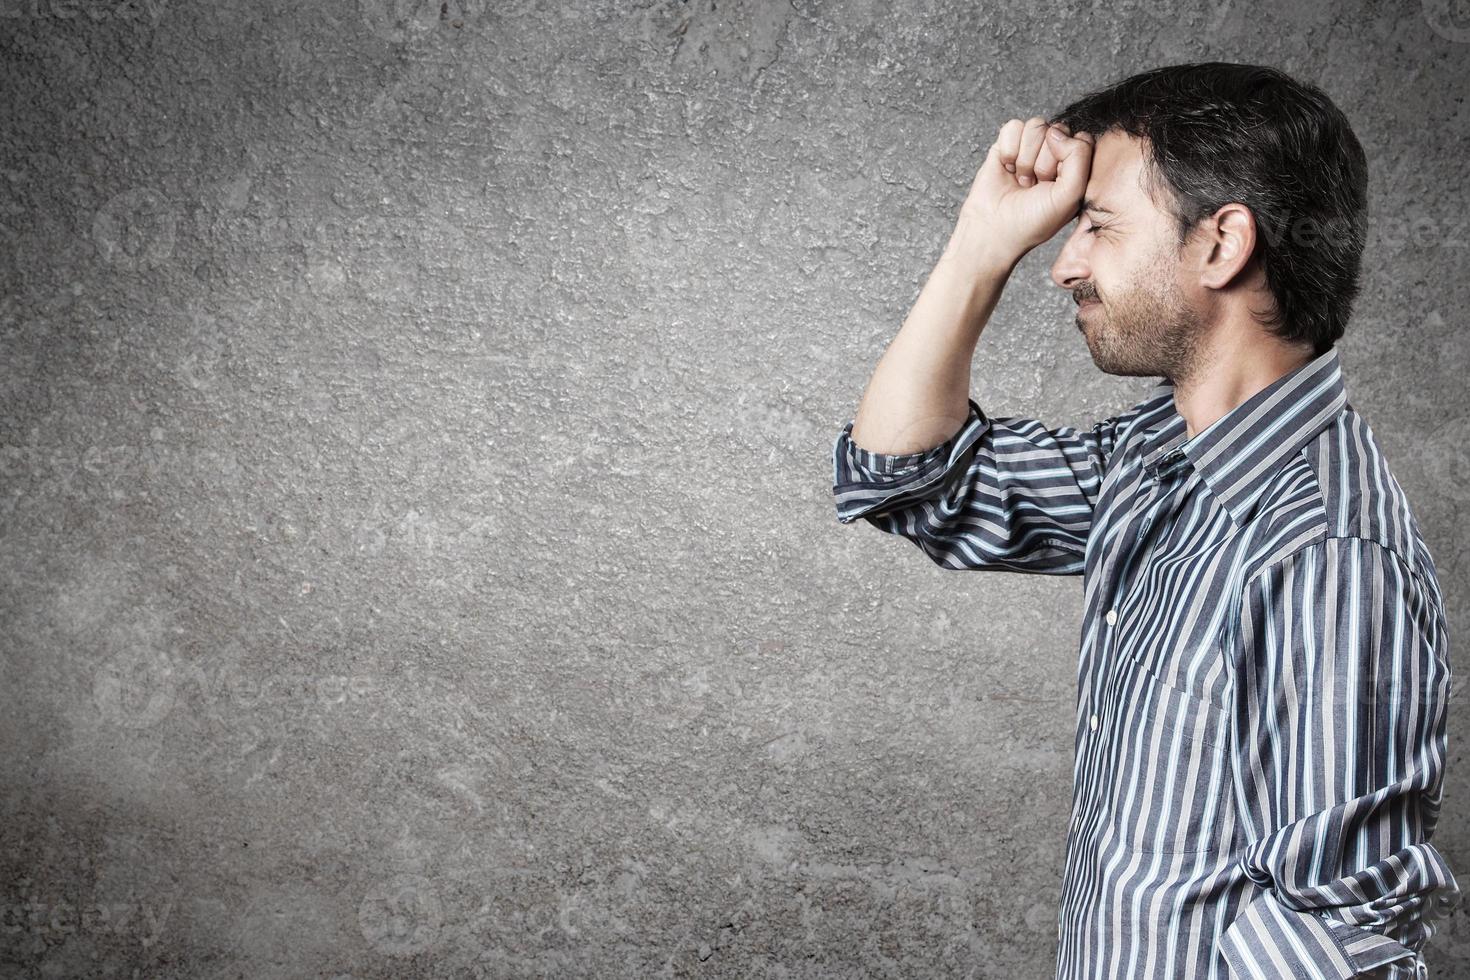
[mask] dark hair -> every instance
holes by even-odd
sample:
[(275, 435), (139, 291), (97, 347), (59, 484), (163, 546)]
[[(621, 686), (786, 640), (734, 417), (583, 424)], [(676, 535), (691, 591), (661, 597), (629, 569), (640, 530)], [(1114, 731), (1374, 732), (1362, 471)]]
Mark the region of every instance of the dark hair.
[(1258, 258), (1275, 301), (1273, 310), (1253, 312), (1270, 332), (1289, 343), (1311, 343), (1316, 354), (1324, 353), (1343, 335), (1356, 294), (1366, 234), (1367, 170), (1365, 154), (1345, 116), (1320, 89), (1269, 67), (1219, 62), (1164, 66), (1135, 75), (1071, 103), (1047, 121), (1098, 137), (1113, 128), (1145, 141), (1145, 191), (1176, 218), (1180, 247), (1198, 222), (1231, 201), (1249, 207), (1258, 228), (1254, 261)]

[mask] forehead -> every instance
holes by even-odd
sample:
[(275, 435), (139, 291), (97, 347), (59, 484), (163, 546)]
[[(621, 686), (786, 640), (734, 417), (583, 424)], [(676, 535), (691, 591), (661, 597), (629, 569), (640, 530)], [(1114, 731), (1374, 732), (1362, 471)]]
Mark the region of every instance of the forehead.
[(1105, 133), (1096, 140), (1086, 194), (1087, 198), (1117, 211), (1150, 210), (1153, 205), (1145, 189), (1144, 181), (1145, 145), (1143, 141), (1119, 131), (1113, 130)]

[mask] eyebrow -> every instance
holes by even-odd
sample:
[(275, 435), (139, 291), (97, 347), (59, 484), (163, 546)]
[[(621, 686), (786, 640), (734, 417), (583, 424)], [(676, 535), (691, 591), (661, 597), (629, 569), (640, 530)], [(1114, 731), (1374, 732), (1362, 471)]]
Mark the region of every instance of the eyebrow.
[(1084, 198), (1081, 203), (1074, 217), (1080, 217), (1084, 211), (1093, 211), (1103, 213), (1109, 215), (1116, 216), (1116, 212), (1103, 206), (1093, 199), (1088, 198)]

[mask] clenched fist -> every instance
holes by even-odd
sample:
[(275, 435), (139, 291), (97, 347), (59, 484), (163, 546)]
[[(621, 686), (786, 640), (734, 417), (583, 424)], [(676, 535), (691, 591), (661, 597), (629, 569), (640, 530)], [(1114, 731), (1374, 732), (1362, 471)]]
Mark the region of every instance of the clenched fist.
[(1033, 248), (1047, 241), (1077, 214), (1089, 178), (1094, 141), (1090, 133), (1081, 133), (1074, 137), (1063, 126), (1049, 126), (1044, 118), (1037, 116), (1027, 120), (1011, 119), (1002, 126), (961, 207), (959, 222), (947, 251), (962, 260), (1014, 263)]

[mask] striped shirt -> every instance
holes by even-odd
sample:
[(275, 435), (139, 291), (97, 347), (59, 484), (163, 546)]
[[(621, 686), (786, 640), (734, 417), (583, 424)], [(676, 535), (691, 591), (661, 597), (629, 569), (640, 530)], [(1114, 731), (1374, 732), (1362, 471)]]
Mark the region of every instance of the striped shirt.
[(852, 443), (850, 420), (832, 445), (837, 518), (906, 537), (943, 568), (1083, 576), (1073, 792), (1058, 920), (1057, 978), (1326, 978), (1427, 976), (1421, 954), (1438, 918), (1460, 904), (1459, 888), (1442, 854), (1432, 845), (1445, 767), (1445, 717), (1450, 679), (1446, 619), (1434, 564), (1406, 500), (1366, 422), (1348, 403), (1334, 347), (1258, 392), (1190, 439), (1166, 378), (1129, 411), (1077, 430), (1019, 417), (990, 417), (971, 399), (968, 419), (949, 441), (905, 455), (870, 452)]

